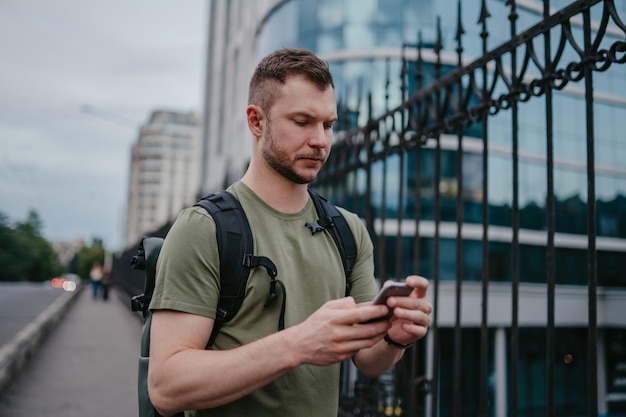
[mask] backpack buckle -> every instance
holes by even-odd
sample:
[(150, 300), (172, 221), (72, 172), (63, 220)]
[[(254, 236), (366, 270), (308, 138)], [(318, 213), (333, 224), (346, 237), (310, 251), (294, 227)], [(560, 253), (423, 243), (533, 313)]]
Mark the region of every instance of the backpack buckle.
[(144, 294), (140, 294), (140, 295), (133, 296), (131, 299), (131, 305), (132, 311), (143, 311), (144, 301)]

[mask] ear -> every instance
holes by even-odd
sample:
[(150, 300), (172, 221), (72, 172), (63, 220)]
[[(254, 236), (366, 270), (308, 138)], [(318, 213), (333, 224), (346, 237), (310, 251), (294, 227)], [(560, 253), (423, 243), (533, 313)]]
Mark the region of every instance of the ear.
[(255, 105), (249, 105), (246, 110), (247, 120), (248, 125), (249, 129), (254, 137), (260, 137), (263, 132), (265, 124), (265, 115), (262, 109)]

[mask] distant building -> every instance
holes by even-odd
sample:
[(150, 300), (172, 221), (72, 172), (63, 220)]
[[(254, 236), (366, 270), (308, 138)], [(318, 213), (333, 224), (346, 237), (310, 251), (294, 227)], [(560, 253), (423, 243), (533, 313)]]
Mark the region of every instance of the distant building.
[(59, 258), (59, 260), (63, 266), (68, 266), (69, 264), (76, 255), (85, 245), (84, 240), (80, 239), (76, 239), (66, 242), (53, 242), (52, 246), (54, 250), (57, 254)]
[(199, 188), (200, 140), (199, 118), (197, 114), (165, 111), (155, 111), (146, 125), (141, 128), (137, 142), (133, 145), (132, 152), (128, 193), (125, 242), (126, 247), (135, 245), (143, 235), (155, 230), (172, 220), (183, 207), (189, 205), (194, 201)]

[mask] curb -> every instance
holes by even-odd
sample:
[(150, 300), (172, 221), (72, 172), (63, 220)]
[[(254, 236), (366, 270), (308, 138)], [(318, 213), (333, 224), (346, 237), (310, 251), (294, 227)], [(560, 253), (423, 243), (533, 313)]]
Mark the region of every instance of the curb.
[(59, 297), (7, 343), (0, 347), (0, 396), (1, 396), (44, 340), (48, 333), (61, 319), (75, 300), (84, 287), (82, 285), (72, 292), (67, 292)]

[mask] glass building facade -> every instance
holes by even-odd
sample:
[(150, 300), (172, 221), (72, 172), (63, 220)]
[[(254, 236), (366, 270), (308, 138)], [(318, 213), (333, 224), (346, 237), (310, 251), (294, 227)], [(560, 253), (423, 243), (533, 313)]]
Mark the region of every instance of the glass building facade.
[[(435, 81), (439, 56), (441, 76), (457, 68), (456, 38), (459, 11), (464, 28), (462, 59), (467, 64), (484, 54), (479, 21), (482, 3), (478, 0), (289, 0), (260, 2), (256, 10), (245, 15), (243, 2), (213, 2), (212, 12), (226, 19), (213, 35), (213, 57), (225, 56), (223, 68), (216, 62), (208, 76), (229, 72), (227, 66), (242, 64), (244, 49), (226, 36), (238, 22), (247, 21), (253, 27), (244, 37), (252, 44), (253, 60), (246, 65), (249, 71), (263, 55), (282, 47), (308, 48), (329, 62), (343, 119), (338, 122), (339, 129), (350, 129), (401, 104), (404, 99), (416, 92), (415, 63), (418, 41), (423, 49), (422, 87)], [(456, 275), (456, 229), (449, 227), (457, 221), (457, 194), (463, 198), (463, 291), (477, 291), (483, 269), (481, 238), (483, 186), (481, 123), (464, 128), (462, 156), (458, 152), (456, 134), (440, 135), (440, 182), (435, 183), (435, 145), (429, 140), (416, 156), (416, 151), (391, 156), (372, 165), (371, 201), (377, 218), (383, 217), (391, 232), (383, 233), (382, 252), (377, 255), (377, 274), (380, 279), (400, 279), (411, 273), (440, 277), (443, 300)], [(621, 121), (626, 119), (626, 65), (614, 65), (609, 71), (594, 73), (595, 184), (597, 267), (601, 314), (598, 347), (600, 415), (626, 416), (626, 314), (616, 314), (602, 304), (604, 299), (626, 300), (626, 142)], [(519, 276), (522, 285), (518, 385), (519, 416), (544, 416), (546, 407), (545, 285), (546, 279), (547, 203), (546, 102), (542, 98), (519, 103)], [(572, 83), (553, 95), (555, 260), (553, 265), (557, 287), (557, 305), (574, 306), (585, 302), (588, 279), (588, 193), (585, 89), (580, 84)], [(489, 282), (506, 284), (512, 282), (511, 231), (513, 218), (511, 113), (503, 110), (489, 118), (488, 200), (489, 208)], [(586, 310), (573, 315), (566, 309), (558, 309), (554, 366), (556, 415), (570, 416), (589, 415), (585, 384), (579, 383), (588, 379), (587, 324)], [(491, 416), (511, 415), (506, 401), (511, 395), (506, 362), (497, 359), (509, 355), (508, 321), (495, 319), (489, 330), (490, 360), (489, 410)], [(480, 394), (477, 385), (480, 333), (473, 316), (480, 312), (469, 308), (464, 315), (461, 416), (477, 415)], [(452, 402), (455, 371), (453, 367), (453, 317), (443, 310), (440, 320), (439, 404), (428, 403), (428, 395), (421, 396), (419, 413), (431, 414), (434, 406), (440, 416), (453, 416)], [(406, 390), (400, 388), (405, 362), (390, 376), (382, 377), (378, 412), (406, 416)], [(491, 50), (511, 38), (510, 9), (503, 1), (485, 1), (489, 11), (487, 49)], [(366, 182), (358, 171), (348, 174), (339, 186), (350, 196), (347, 208), (363, 215)], [(517, 1), (517, 34), (542, 21), (543, 1)], [(433, 368), (428, 342), (414, 365), (428, 378)], [(493, 293), (491, 315), (510, 315), (504, 294)], [(433, 222), (437, 216), (441, 221), (438, 265), (433, 263)], [(414, 270), (415, 229), (417, 216), (424, 231), (420, 236), (419, 271)], [(626, 35), (618, 26), (609, 25), (604, 42), (608, 45)], [(582, 42), (582, 19), (573, 20), (572, 35)], [(602, 9), (591, 8), (591, 18), (598, 29)], [(572, 1), (553, 0), (550, 6), (556, 10), (568, 6)], [(617, 1), (618, 12), (626, 16), (626, 2)], [(436, 187), (442, 198), (437, 212), (434, 200)], [(416, 213), (416, 187), (421, 195), (420, 212)], [(205, 141), (225, 141), (227, 135), (215, 135)], [(327, 186), (323, 191), (332, 199), (337, 190)], [(578, 54), (571, 46), (563, 51), (564, 57)], [(241, 71), (239, 82), (244, 83), (251, 72)], [(247, 162), (244, 154), (236, 162), (243, 168)], [(463, 158), (462, 172), (457, 172), (457, 158)], [(535, 44), (537, 56), (543, 54), (543, 45)], [(399, 246), (395, 229), (403, 230)], [(558, 34), (553, 35), (554, 48), (558, 48)], [(244, 98), (245, 88), (234, 93)], [(395, 227), (400, 212), (402, 227)], [(440, 42), (443, 49), (440, 55), (435, 54)], [(398, 266), (398, 249), (404, 262)], [(398, 193), (407, 197), (398, 204)], [(537, 76), (531, 68), (526, 77)]]

